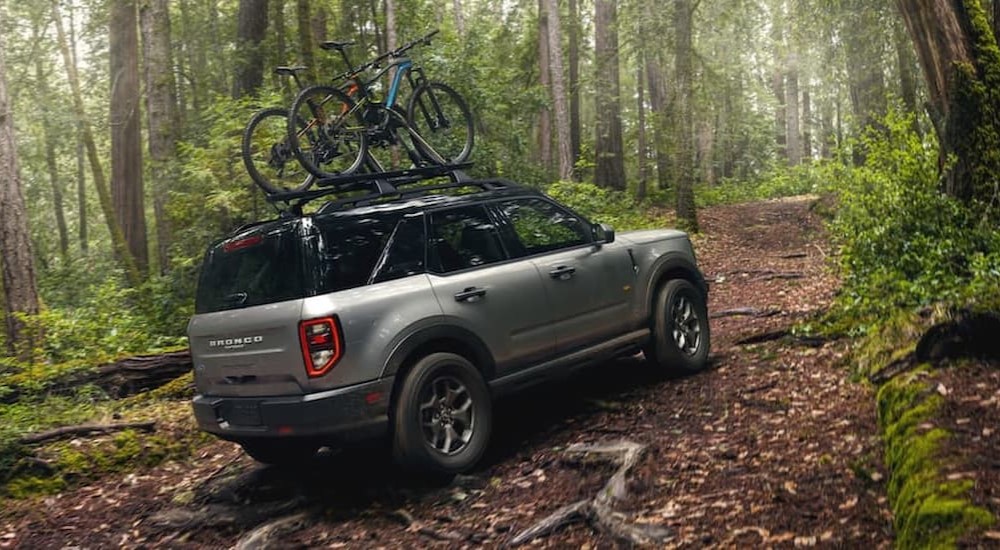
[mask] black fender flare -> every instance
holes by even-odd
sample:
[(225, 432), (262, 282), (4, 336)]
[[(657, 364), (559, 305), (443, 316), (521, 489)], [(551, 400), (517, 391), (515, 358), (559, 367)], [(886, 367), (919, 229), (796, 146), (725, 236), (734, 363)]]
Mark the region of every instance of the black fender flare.
[(644, 310), (643, 318), (648, 318), (651, 314), (651, 308), (657, 287), (663, 278), (665, 274), (673, 272), (683, 274), (683, 278), (692, 282), (702, 293), (707, 300), (709, 289), (708, 284), (703, 275), (693, 261), (683, 255), (674, 253), (665, 255), (657, 259), (651, 268), (651, 274), (646, 282)]
[(383, 369), (382, 377), (391, 377), (396, 375), (413, 353), (422, 347), (434, 342), (445, 341), (457, 342), (461, 344), (465, 354), (474, 356), (469, 358), (480, 370), (484, 378), (488, 381), (495, 375), (495, 363), (492, 355), (485, 343), (471, 331), (459, 326), (447, 324), (439, 324), (416, 330), (402, 339), (395, 347), (389, 356)]

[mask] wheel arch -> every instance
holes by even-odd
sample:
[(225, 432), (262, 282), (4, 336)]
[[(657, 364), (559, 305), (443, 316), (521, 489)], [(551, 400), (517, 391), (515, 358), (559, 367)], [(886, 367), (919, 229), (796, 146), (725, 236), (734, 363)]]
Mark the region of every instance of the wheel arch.
[(681, 279), (689, 281), (700, 291), (707, 302), (708, 294), (708, 285), (702, 273), (692, 261), (680, 255), (671, 255), (662, 259), (654, 265), (647, 287), (645, 305), (644, 318), (651, 319), (657, 294), (668, 281), (675, 279)]

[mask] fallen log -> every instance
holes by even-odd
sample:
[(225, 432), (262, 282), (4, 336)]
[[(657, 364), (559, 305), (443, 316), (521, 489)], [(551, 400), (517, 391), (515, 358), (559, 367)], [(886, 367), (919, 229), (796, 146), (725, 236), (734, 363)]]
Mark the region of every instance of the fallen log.
[(565, 452), (569, 454), (612, 462), (619, 467), (595, 497), (561, 507), (550, 515), (515, 535), (510, 542), (510, 546), (519, 546), (554, 532), (563, 526), (578, 521), (587, 521), (592, 527), (626, 543), (642, 546), (665, 542), (671, 535), (667, 529), (653, 525), (629, 523), (622, 514), (615, 512), (614, 504), (628, 497), (626, 478), (645, 450), (645, 446), (631, 441), (622, 441), (614, 443), (599, 445), (573, 444)]
[(761, 275), (750, 280), (750, 282), (766, 281), (778, 279), (787, 280), (801, 279), (805, 278), (805, 274), (797, 272), (781, 272), (777, 273), (772, 273)]
[(47, 431), (24, 436), (19, 439), (19, 443), (24, 444), (35, 444), (70, 436), (79, 435), (102, 434), (111, 433), (128, 429), (136, 429), (149, 432), (155, 430), (155, 422), (151, 421), (147, 422), (138, 422), (98, 425), (92, 424), (60, 427)]

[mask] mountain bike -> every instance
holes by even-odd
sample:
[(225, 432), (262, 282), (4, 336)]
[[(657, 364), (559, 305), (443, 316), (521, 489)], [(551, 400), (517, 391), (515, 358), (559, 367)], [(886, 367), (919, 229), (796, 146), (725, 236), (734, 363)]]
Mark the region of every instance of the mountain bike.
[[(467, 105), (458, 93), (444, 83), (428, 81), (422, 69), (402, 55), (417, 45), (429, 44), (436, 31), (337, 76), (334, 80), (345, 82), (339, 87), (324, 85), (311, 86), (301, 91), (294, 101), (288, 115), (288, 134), (293, 153), (305, 169), (321, 179), (350, 173), (365, 165), (369, 171), (383, 171), (382, 166), (368, 152), (369, 147), (383, 147), (400, 144), (404, 146), (412, 162), (418, 166), (424, 164), (446, 165), (463, 163), (470, 157), (474, 139), (472, 117)], [(391, 82), (384, 102), (378, 101), (374, 88), (381, 78), (393, 70)], [(348, 67), (352, 67), (346, 49), (352, 42), (327, 42), (322, 45), (323, 49), (339, 51)], [(399, 106), (401, 84), (405, 79), (411, 91), (406, 111)], [(360, 75), (370, 69), (377, 71), (367, 80)], [(307, 120), (304, 128), (299, 125), (298, 120)], [(330, 161), (342, 159), (338, 165)]]
[[(241, 155), (246, 169), (252, 180), (268, 194), (306, 190), (316, 181), (316, 177), (305, 170), (295, 158), (288, 140), (288, 109), (276, 107), (261, 110), (253, 115), (244, 130), (241, 145)], [(307, 68), (306, 67), (276, 67), (275, 72), (279, 75), (291, 77), (301, 91), (303, 87), (297, 74)], [(300, 120), (296, 123), (299, 128), (304, 128), (306, 121)]]

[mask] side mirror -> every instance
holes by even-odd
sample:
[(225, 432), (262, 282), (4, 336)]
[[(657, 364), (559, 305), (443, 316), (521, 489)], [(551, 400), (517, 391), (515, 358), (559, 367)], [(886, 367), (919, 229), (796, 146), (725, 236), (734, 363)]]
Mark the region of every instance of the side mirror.
[(602, 224), (594, 224), (592, 227), (594, 239), (595, 243), (601, 244), (599, 243), (609, 244), (615, 242), (615, 230), (609, 225), (601, 223)]

